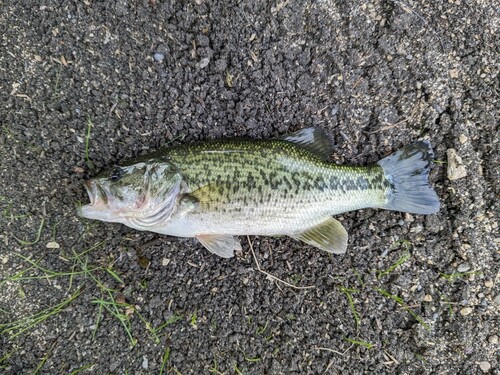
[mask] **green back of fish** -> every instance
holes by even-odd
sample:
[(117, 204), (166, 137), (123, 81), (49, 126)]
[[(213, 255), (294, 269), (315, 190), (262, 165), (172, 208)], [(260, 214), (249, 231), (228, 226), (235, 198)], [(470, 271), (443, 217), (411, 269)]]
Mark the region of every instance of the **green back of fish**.
[[(198, 144), (175, 147), (164, 151), (166, 159), (178, 168), (194, 197), (203, 202), (205, 210), (238, 210), (242, 207), (253, 207), (270, 206), (278, 208), (321, 203), (340, 199), (373, 200), (373, 192), (377, 195), (376, 200), (384, 199), (383, 194), (388, 185), (380, 166), (364, 167), (340, 166), (327, 162), (323, 157), (295, 143), (279, 139), (273, 140), (245, 140), (232, 139), (210, 141)], [(369, 201), (360, 205), (365, 207), (381, 203)]]

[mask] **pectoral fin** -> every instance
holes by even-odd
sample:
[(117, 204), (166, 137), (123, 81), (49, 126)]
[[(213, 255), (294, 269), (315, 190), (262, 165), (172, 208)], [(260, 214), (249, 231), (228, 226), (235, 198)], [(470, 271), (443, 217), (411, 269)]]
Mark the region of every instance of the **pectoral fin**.
[(346, 252), (348, 235), (345, 229), (340, 222), (333, 218), (329, 218), (317, 226), (316, 226), (293, 237), (297, 239), (331, 253), (342, 254)]
[(214, 183), (210, 183), (197, 189), (188, 194), (192, 199), (196, 200), (199, 205), (201, 209), (209, 210), (213, 205), (217, 205), (222, 199), (222, 194), (220, 186)]
[(236, 237), (230, 235), (210, 234), (205, 235), (199, 235), (195, 237), (200, 241), (202, 245), (212, 253), (224, 258), (230, 258), (234, 256), (234, 251), (237, 250), (241, 251), (241, 245), (239, 241)]

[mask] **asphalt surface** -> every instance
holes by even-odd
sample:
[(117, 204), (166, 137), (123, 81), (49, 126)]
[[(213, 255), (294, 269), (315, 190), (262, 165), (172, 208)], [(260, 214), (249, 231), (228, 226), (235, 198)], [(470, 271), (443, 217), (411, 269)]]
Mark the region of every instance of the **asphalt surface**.
[[(467, 374), (498, 373), (500, 322), (498, 203), (499, 13), (491, 1), (303, 1), (83, 1), (41, 2), (28, 6), (22, 1), (0, 1), (0, 373), (5, 374), (363, 374)], [(269, 138), (310, 126), (323, 127), (334, 140), (333, 162), (367, 165), (418, 139), (430, 139), (437, 156), (430, 177), (443, 206), (437, 215), (422, 216), (375, 210), (363, 210), (338, 216), (350, 234), (349, 250), (344, 256), (329, 255), (289, 238), (250, 237), (256, 261), (246, 238), (242, 238), (243, 252), (229, 261), (213, 256), (193, 240), (172, 238), (78, 218), (75, 208), (88, 200), (82, 185), (84, 176), (167, 145), (231, 136)], [(456, 167), (460, 173), (448, 177), (448, 169)], [(450, 157), (453, 148), (460, 158)]]

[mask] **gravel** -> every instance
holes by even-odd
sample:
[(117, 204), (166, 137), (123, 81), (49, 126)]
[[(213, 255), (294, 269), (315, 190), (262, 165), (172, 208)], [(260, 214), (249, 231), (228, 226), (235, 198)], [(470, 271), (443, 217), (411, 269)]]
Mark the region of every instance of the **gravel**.
[[(0, 287), (0, 374), (112, 373), (117, 374), (183, 373), (305, 374), (368, 373), (497, 373), (499, 368), (498, 217), (498, 140), (499, 86), (497, 9), (489, 2), (382, 1), (348, 2), (338, 0), (261, 2), (249, 1), (83, 1), (47, 2), (27, 8), (24, 1), (3, 1), (0, 14)], [(87, 200), (82, 180), (129, 157), (136, 157), (165, 146), (223, 137), (274, 138), (310, 125), (324, 128), (334, 141), (333, 163), (369, 165), (417, 139), (430, 139), (436, 154), (430, 178), (443, 204), (438, 214), (425, 216), (375, 210), (362, 210), (338, 216), (350, 234), (348, 253), (335, 257), (288, 238), (250, 237), (261, 269), (287, 282), (307, 289), (294, 289), (259, 271), (245, 237), (240, 256), (226, 261), (211, 255), (194, 241), (134, 231), (122, 226), (82, 220), (75, 215), (75, 207)], [(449, 162), (459, 161), (467, 177), (448, 179)], [(13, 324), (41, 312), (44, 318), (31, 326)], [(447, 151), (453, 149), (461, 159), (448, 157)]]

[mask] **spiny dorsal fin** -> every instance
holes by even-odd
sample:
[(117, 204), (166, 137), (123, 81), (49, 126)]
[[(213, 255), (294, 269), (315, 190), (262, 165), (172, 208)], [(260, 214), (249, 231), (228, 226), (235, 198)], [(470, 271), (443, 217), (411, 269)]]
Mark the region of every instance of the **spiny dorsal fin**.
[(230, 235), (210, 234), (200, 235), (196, 236), (196, 237), (204, 247), (212, 253), (224, 258), (230, 258), (234, 256), (234, 251), (236, 250), (241, 251), (241, 245), (239, 240), (235, 237)]
[(348, 235), (345, 229), (340, 222), (333, 218), (328, 218), (328, 219), (316, 226), (293, 237), (297, 239), (319, 248), (325, 251), (337, 254), (342, 254), (346, 252)]
[(311, 128), (306, 128), (290, 134), (279, 137), (278, 139), (294, 143), (316, 155), (320, 157), (321, 159), (326, 160), (331, 156), (332, 152), (332, 144), (330, 140), (324, 130), (320, 128), (310, 127)]

